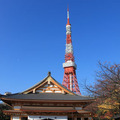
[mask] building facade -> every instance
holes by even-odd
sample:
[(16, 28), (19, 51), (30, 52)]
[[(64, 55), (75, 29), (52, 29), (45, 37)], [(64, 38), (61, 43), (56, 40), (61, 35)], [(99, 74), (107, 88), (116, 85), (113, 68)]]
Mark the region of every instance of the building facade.
[(11, 116), (11, 120), (44, 120), (48, 119), (53, 120), (83, 120), (92, 119), (91, 113), (89, 111), (85, 111), (84, 108), (86, 105), (90, 104), (93, 100), (92, 98), (76, 94), (65, 87), (61, 84), (56, 81), (51, 75), (52, 74), (48, 73), (48, 76), (44, 79), (35, 85), (28, 89), (20, 93), (14, 94), (10, 94), (2, 95), (0, 98), (1, 100), (10, 106), (11, 106), (11, 110), (6, 110), (2, 111), (7, 115), (9, 115)]

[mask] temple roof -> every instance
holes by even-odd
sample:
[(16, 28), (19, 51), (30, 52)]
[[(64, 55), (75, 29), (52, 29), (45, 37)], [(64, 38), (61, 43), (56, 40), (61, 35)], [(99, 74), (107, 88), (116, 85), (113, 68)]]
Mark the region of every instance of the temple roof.
[(38, 101), (45, 101), (43, 100), (47, 101), (47, 100), (51, 101), (55, 100), (53, 101), (60, 101), (58, 100), (67, 101), (77, 101), (81, 102), (84, 101), (89, 102), (94, 99), (90, 97), (89, 97), (76, 94), (73, 92), (69, 90), (61, 84), (58, 82), (52, 77), (51, 78), (51, 74), (49, 72), (48, 76), (35, 85), (24, 91), (20, 93), (4, 95), (0, 96), (0, 99), (4, 101), (5, 100), (10, 101), (8, 100), (17, 101), (15, 100), (22, 101), (20, 100), (24, 101), (28, 101), (26, 100), (31, 101), (35, 100)]
[(93, 98), (80, 95), (74, 95), (66, 94), (56, 93), (58, 94), (54, 93), (45, 93), (33, 94), (35, 93), (29, 94), (25, 94), (17, 93), (19, 94), (7, 95), (1, 97), (5, 99), (9, 99), (16, 100), (14, 99), (19, 100), (17, 99), (22, 100), (68, 100), (66, 101), (71, 100), (73, 101), (76, 100), (74, 101), (79, 100), (84, 101), (89, 100), (93, 100)]
[[(51, 75), (51, 73), (49, 72), (47, 77), (46, 77), (42, 80), (36, 84), (26, 90), (22, 92), (20, 92), (24, 94), (29, 93), (28, 91), (32, 90), (37, 87), (38, 87), (43, 83), (49, 81), (53, 82), (54, 80), (54, 84), (58, 84), (59, 86), (60, 87), (67, 91), (67, 93), (74, 94), (75, 94), (75, 93), (71, 91), (64, 86), (53, 78)], [(47, 82), (47, 84), (48, 84), (48, 83)]]

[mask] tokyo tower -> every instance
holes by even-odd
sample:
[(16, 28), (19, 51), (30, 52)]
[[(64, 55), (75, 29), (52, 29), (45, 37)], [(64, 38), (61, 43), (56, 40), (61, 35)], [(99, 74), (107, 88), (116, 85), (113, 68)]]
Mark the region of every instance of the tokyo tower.
[(76, 67), (77, 67), (75, 63), (73, 52), (73, 49), (71, 35), (71, 25), (69, 21), (69, 9), (67, 9), (67, 17), (66, 32), (66, 43), (65, 58), (65, 63), (63, 63), (64, 73), (63, 81), (62, 84), (67, 88), (77, 94), (81, 95), (79, 88), (77, 79), (76, 74)]

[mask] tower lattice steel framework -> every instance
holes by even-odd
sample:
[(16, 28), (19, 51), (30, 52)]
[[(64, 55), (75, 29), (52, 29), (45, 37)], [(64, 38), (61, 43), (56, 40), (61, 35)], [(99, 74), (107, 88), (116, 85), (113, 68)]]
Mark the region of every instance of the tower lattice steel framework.
[(73, 52), (73, 49), (71, 37), (71, 25), (69, 21), (69, 9), (67, 9), (67, 17), (66, 32), (66, 43), (65, 58), (65, 63), (63, 63), (64, 73), (63, 81), (62, 84), (70, 90), (76, 93), (77, 94), (81, 95), (79, 88), (77, 79), (76, 74), (76, 67), (77, 67), (75, 63)]

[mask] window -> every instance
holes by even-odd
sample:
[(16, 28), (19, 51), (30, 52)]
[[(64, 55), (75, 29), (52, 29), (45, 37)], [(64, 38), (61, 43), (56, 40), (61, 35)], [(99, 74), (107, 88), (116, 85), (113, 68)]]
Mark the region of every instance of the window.
[(68, 120), (74, 120), (72, 118), (68, 118)]
[(28, 120), (28, 117), (21, 117), (21, 120)]
[(77, 120), (81, 120), (80, 116), (78, 119), (77, 117)]

